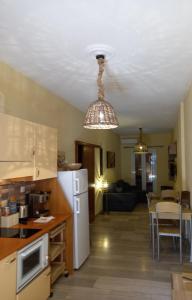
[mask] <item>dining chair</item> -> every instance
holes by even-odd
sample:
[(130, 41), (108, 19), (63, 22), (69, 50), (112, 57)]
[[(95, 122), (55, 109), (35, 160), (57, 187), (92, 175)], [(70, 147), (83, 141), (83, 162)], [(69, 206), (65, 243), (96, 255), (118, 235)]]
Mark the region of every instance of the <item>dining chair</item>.
[[(157, 201), (158, 201), (159, 197), (156, 193), (152, 192), (148, 192), (147, 194), (146, 192), (147, 203), (148, 209), (150, 209), (150, 205), (156, 205)], [(152, 217), (150, 213), (149, 216), (149, 229), (150, 237), (150, 241), (152, 241), (153, 245), (153, 253), (154, 253), (154, 243), (153, 230), (153, 226), (157, 225), (154, 223), (156, 222), (152, 222)], [(165, 222), (162, 224), (167, 225), (167, 221), (165, 224)], [(153, 258), (154, 258), (154, 254), (153, 254)]]
[(178, 201), (179, 199), (179, 194), (176, 190), (168, 189), (166, 190), (162, 190), (161, 193), (161, 199), (166, 200), (166, 199)]
[[(160, 255), (160, 238), (163, 237), (167, 236), (168, 237), (179, 238), (180, 244), (179, 242), (180, 248), (180, 263), (182, 263), (182, 214), (181, 205), (177, 203), (165, 201), (166, 202), (158, 202), (156, 205), (156, 225), (157, 245), (157, 256), (159, 261)], [(173, 222), (169, 226), (165, 226), (160, 223), (160, 220), (172, 220)]]
[[(151, 216), (149, 213), (149, 227), (150, 241), (152, 240), (152, 223)], [(151, 202), (151, 198), (149, 193), (146, 193), (147, 202), (148, 210), (150, 208)]]
[(148, 209), (150, 206), (151, 202), (151, 198), (149, 194), (150, 193), (146, 193), (147, 203)]
[(190, 192), (188, 191), (181, 191), (180, 204), (181, 202), (182, 207), (190, 208)]

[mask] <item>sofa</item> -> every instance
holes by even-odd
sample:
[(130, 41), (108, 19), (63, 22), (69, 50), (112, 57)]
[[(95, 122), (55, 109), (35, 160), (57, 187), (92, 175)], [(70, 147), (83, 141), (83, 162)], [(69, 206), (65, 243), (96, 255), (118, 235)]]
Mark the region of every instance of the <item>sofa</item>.
[(140, 191), (136, 186), (133, 186), (123, 180), (118, 180), (117, 182), (113, 183), (108, 187), (107, 191), (103, 193), (103, 210), (104, 212), (115, 211), (132, 211), (138, 202), (143, 201), (145, 201), (146, 197), (145, 196), (145, 192)]

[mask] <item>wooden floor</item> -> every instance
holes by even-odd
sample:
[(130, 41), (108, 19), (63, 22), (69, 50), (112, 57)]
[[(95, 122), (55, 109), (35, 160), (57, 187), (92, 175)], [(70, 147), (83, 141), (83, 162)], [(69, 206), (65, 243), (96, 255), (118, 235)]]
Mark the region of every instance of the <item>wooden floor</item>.
[(54, 293), (52, 300), (68, 299), (69, 300), (138, 300), (171, 300), (171, 293), (170, 274), (174, 271), (192, 271), (192, 267), (189, 261), (188, 248), (186, 247), (183, 266), (179, 264), (179, 252), (172, 249), (172, 241), (165, 239), (161, 245), (161, 262), (153, 261), (151, 255), (151, 247), (149, 237), (147, 208), (143, 205), (139, 205), (132, 213), (111, 213), (108, 215), (99, 215), (91, 227), (91, 255), (79, 271), (75, 271), (74, 275), (67, 278), (63, 277), (58, 280), (54, 287)]

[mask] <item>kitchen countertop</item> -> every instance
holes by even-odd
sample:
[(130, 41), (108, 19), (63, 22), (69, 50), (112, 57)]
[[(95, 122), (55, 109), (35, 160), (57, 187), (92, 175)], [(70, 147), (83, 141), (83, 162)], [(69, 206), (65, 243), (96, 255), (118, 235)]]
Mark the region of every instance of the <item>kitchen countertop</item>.
[(51, 214), (56, 218), (46, 223), (36, 223), (32, 222), (36, 219), (29, 219), (27, 223), (28, 224), (19, 224), (12, 227), (10, 228), (24, 228), (41, 229), (41, 230), (30, 237), (25, 239), (13, 238), (0, 238), (0, 260), (13, 253), (21, 249), (30, 243), (44, 234), (47, 233), (54, 228), (71, 217), (71, 214)]

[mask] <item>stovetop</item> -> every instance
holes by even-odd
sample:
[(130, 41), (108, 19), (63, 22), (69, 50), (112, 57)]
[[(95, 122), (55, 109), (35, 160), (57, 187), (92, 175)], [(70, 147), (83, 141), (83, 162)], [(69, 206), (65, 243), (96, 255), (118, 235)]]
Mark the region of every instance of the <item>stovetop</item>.
[(14, 228), (0, 228), (0, 237), (12, 238), (16, 238), (23, 239), (27, 238), (40, 231), (42, 229), (34, 229), (18, 228), (20, 229)]

